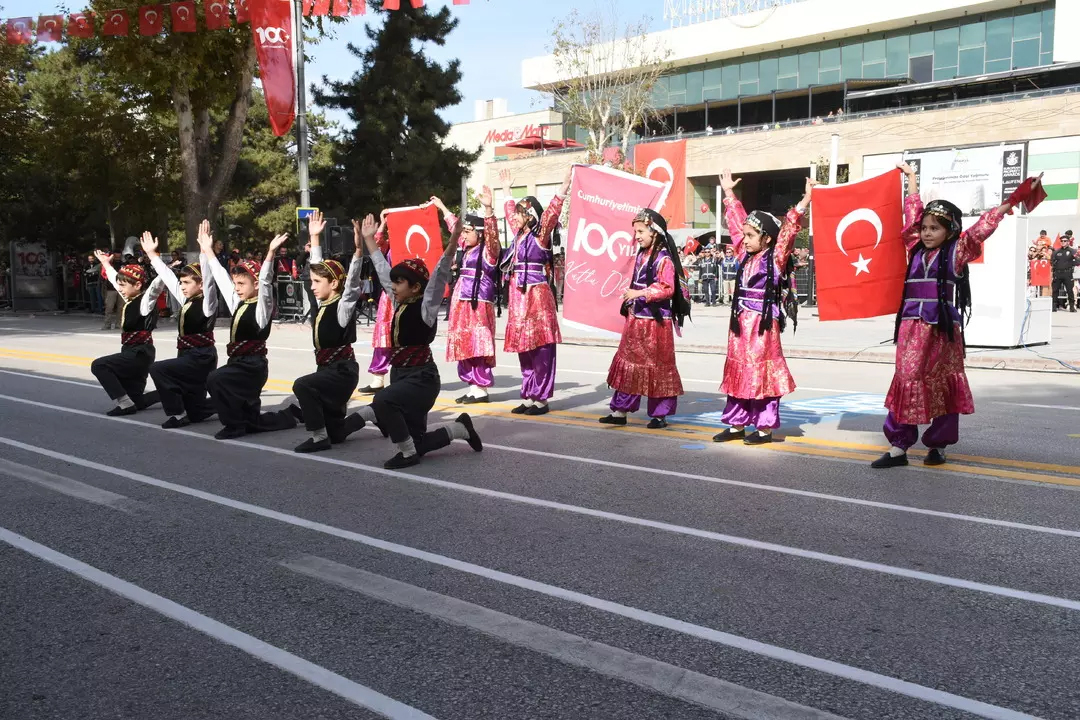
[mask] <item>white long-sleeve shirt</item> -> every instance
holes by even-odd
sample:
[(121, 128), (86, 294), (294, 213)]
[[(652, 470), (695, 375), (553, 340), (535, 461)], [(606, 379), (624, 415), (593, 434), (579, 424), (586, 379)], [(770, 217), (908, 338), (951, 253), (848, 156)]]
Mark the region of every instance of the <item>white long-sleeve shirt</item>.
[[(448, 282), (453, 256), (444, 254), (441, 259), (426, 286), (422, 303), (422, 320), (429, 326), (434, 326), (437, 321), (444, 293)], [(396, 308), (398, 304), (391, 291), (390, 266), (381, 250), (375, 250), (371, 255), (372, 262), (382, 285)]]
[[(182, 293), (179, 278), (165, 264), (159, 255), (151, 258), (151, 265), (157, 273), (159, 279), (163, 281), (165, 288), (182, 307), (188, 299)], [(202, 288), (202, 309), (205, 317), (211, 318), (216, 315), (218, 303), (216, 283), (212, 275), (204, 275)], [(200, 267), (204, 269), (208, 267), (206, 256), (200, 254)]]
[[(160, 275), (146, 286), (140, 301), (140, 314), (144, 316), (148, 316), (155, 307), (158, 298), (165, 289), (165, 285)], [(111, 263), (105, 263), (104, 266), (107, 278), (117, 292), (123, 296), (117, 281), (118, 273)], [(125, 305), (130, 301), (125, 300)]]
[[(342, 289), (340, 302), (337, 307), (337, 318), (339, 326), (344, 327), (352, 320), (353, 312), (361, 294), (361, 279), (362, 259), (353, 256), (347, 272), (347, 276)], [(315, 264), (323, 262), (321, 245), (312, 245), (310, 255), (310, 263)], [(330, 300), (320, 302), (320, 306), (325, 304)]]
[[(272, 281), (271, 277), (272, 263), (264, 262), (261, 267), (257, 285), (256, 323), (260, 329), (266, 328), (271, 319), (272, 295)], [(211, 270), (213, 278), (221, 292), (221, 296), (231, 313), (235, 313), (242, 301), (235, 291), (231, 275), (214, 256), (202, 256)]]

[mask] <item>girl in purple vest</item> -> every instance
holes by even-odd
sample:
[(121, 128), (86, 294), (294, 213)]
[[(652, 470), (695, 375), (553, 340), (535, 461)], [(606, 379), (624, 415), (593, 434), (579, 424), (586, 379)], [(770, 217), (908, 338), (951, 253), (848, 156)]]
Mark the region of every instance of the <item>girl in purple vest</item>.
[[(492, 369), (496, 365), (494, 339), (496, 322), (494, 305), (496, 297), (495, 277), (501, 249), (494, 213), (491, 188), (485, 186), (479, 198), (484, 211), (484, 216), (466, 215), (460, 236), (463, 250), (459, 266), (459, 275), (450, 305), (446, 352), (446, 361), (457, 362), (458, 378), (469, 387), (468, 392), (455, 400), (459, 404), (490, 403), (488, 392), (494, 383)], [(436, 196), (430, 201), (442, 211), (449, 231), (453, 234), (459, 221)]]
[(621, 311), (626, 320), (619, 347), (610, 367), (607, 382), (615, 391), (610, 404), (611, 414), (600, 419), (602, 424), (626, 425), (627, 413), (638, 411), (642, 394), (648, 397), (649, 429), (667, 428), (666, 417), (676, 412), (678, 396), (684, 393), (675, 358), (674, 332), (690, 314), (689, 293), (674, 240), (668, 233), (665, 218), (651, 209), (643, 209), (632, 222), (639, 249), (636, 257), (630, 286), (623, 294)]
[(918, 424), (931, 424), (922, 436), (922, 443), (930, 449), (923, 464), (936, 466), (946, 462), (944, 448), (958, 441), (959, 415), (974, 413), (974, 405), (964, 366), (963, 324), (972, 307), (967, 264), (981, 255), (983, 243), (1013, 206), (1010, 201), (986, 212), (968, 231), (962, 231), (962, 210), (945, 200), (933, 200), (924, 207), (918, 192), (917, 178), (911, 167), (904, 163), (898, 166), (907, 176), (907, 197), (905, 201), (905, 226), (902, 236), (909, 255), (903, 302), (897, 313), (894, 340), (896, 344), (895, 373), (884, 404), (889, 411), (883, 430), (892, 447), (870, 466), (876, 469), (907, 465), (907, 451), (918, 439)]
[[(811, 202), (811, 189), (817, 182), (807, 178), (804, 198), (788, 212), (782, 224), (771, 214), (756, 209), (748, 215), (733, 191), (739, 180), (732, 180), (731, 171), (724, 169), (721, 179), (728, 227), (739, 266), (736, 277), (722, 390), (729, 396), (721, 421), (731, 426), (712, 438), (716, 443), (740, 439), (749, 446), (772, 442), (772, 430), (780, 425), (779, 398), (794, 391), (795, 384), (785, 360), (780, 339), (785, 323), (782, 305), (784, 289), (782, 279), (802, 217)], [(744, 429), (751, 425), (758, 431), (748, 436)]]
[[(357, 391), (362, 394), (373, 394), (386, 385), (390, 368), (389, 360), (392, 355), (390, 333), (392, 311), (392, 302), (389, 288), (380, 288), (375, 321), (372, 333), (372, 359), (368, 367), (369, 377), (368, 384)], [(376, 232), (376, 241), (378, 248), (388, 262), (392, 262), (389, 239), (385, 233), (386, 223), (385, 209), (380, 217), (380, 223)]]
[(508, 320), (505, 334), (504, 351), (518, 353), (522, 377), (521, 397), (524, 402), (510, 412), (515, 414), (542, 415), (549, 411), (548, 401), (553, 394), (556, 369), (556, 346), (561, 340), (555, 301), (547, 274), (552, 265), (551, 235), (557, 224), (572, 177), (572, 167), (567, 173), (560, 191), (544, 210), (535, 196), (528, 196), (516, 203), (511, 199), (506, 202), (506, 216), (516, 234), (504, 270), (509, 280)]

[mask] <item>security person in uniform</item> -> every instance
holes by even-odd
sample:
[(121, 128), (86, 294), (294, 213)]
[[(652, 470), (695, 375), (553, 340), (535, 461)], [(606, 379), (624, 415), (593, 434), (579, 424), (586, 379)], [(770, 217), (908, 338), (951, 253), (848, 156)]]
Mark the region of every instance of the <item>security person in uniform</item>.
[[(1073, 239), (1071, 229), (1061, 237), (1061, 247), (1051, 255), (1051, 264), (1053, 276), (1052, 285), (1053, 311), (1057, 311), (1059, 307), (1059, 291), (1064, 290), (1067, 296), (1069, 312), (1076, 312), (1076, 302), (1073, 284), (1073, 268), (1080, 265), (1080, 258), (1072, 246)], [(1060, 303), (1060, 307), (1064, 307), (1063, 299)]]

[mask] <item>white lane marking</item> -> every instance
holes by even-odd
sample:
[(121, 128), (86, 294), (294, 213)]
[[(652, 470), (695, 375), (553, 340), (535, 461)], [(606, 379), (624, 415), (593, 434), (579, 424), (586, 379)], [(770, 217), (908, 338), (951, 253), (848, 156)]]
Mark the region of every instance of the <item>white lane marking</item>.
[[(906, 681), (672, 618), (471, 563), (387, 541), (196, 489), (42, 448), (24, 447), (34, 452), (117, 475), (135, 481), (316, 532), (389, 552), (578, 604), (651, 625), (869, 685), (987, 717), (1003, 720), (1027, 720), (1030, 716)], [(25, 444), (6, 440), (6, 444), (21, 446)]]
[(42, 380), (46, 380), (61, 383), (101, 389), (99, 384), (95, 383), (63, 379), (54, 377), (39, 375), (31, 373), (12, 371), (13, 370), (0, 369), (0, 373), (9, 375)]
[(130, 512), (141, 505), (123, 495), (115, 493), (34, 467), (0, 459), (0, 473), (34, 484), (71, 497), (124, 512)]
[(994, 401), (994, 404), (1018, 407), (1023, 407), (1041, 409), (1049, 409), (1073, 411), (1080, 411), (1080, 407), (1074, 406), (1053, 405), (1039, 404), (1013, 403), (1010, 402)]
[[(935, 510), (772, 485), (722, 478), (658, 468), (494, 444), (485, 442), (485, 448), (571, 461), (632, 472), (672, 477), (853, 505), (907, 513), (1059, 536), (1080, 538), (1080, 531)], [(549, 501), (412, 474), (406, 474), (382, 468), (320, 455), (309, 455), (299, 459), (293, 451), (245, 441), (225, 441), (241, 446), (274, 453), (287, 457), (351, 468), (439, 487), (526, 503), (544, 503)], [(0, 394), (1, 399), (103, 420), (116, 421), (153, 429), (161, 429), (158, 425), (125, 418), (115, 418), (86, 411)], [(210, 436), (193, 431), (176, 429), (167, 431), (209, 441)], [(830, 457), (830, 461), (863, 464), (863, 462)], [(611, 432), (600, 428), (596, 428), (597, 432)], [(566, 506), (580, 511), (587, 509)], [(595, 428), (574, 428), (587, 430)]]
[(391, 720), (435, 720), (432, 716), (350, 680), (327, 669), (170, 600), (4, 528), (0, 527), (0, 541), (95, 584), (113, 593), (238, 649), (257, 659), (307, 681), (359, 706), (369, 709)]
[[(331, 458), (317, 458), (321, 462), (351, 468), (437, 487), (590, 517), (748, 548), (910, 579), (1019, 600), (1080, 611), (1080, 601), (1010, 588), (815, 551), (604, 511), (483, 488), (474, 487)], [(0, 436), (0, 443), (28, 451), (145, 482), (144, 476), (25, 443)], [(227, 441), (234, 445), (295, 458), (296, 454), (290, 451), (252, 443)], [(172, 430), (206, 439), (210, 436)]]
[(293, 571), (405, 609), (425, 614), (578, 667), (670, 697), (703, 706), (741, 720), (843, 720), (839, 716), (612, 646), (558, 630), (537, 623), (316, 556), (305, 556), (280, 563)]

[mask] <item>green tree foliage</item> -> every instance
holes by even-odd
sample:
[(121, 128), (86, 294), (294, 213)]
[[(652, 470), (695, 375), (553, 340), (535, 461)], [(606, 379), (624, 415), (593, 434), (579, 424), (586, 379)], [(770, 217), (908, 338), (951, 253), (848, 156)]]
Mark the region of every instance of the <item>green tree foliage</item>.
[(342, 207), (353, 216), (383, 208), (417, 204), (434, 194), (453, 204), (460, 196), (461, 181), (480, 152), (443, 146), (450, 126), (437, 112), (462, 101), (457, 85), (462, 77), (457, 60), (442, 66), (424, 55), (425, 43), (443, 45), (456, 24), (445, 6), (433, 15), (424, 8), (414, 9), (403, 3), (401, 10), (385, 13), (382, 26), (367, 29), (370, 45), (364, 50), (350, 44), (349, 50), (362, 65), (349, 81), (332, 82), (324, 78), (327, 88), (315, 96), (321, 107), (345, 110), (355, 126), (341, 137), (333, 156), (333, 166), (324, 173), (324, 191), (315, 197), (315, 204), (325, 207)]

